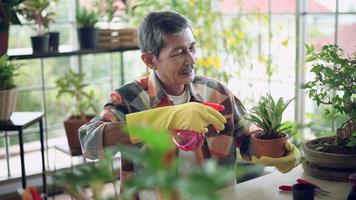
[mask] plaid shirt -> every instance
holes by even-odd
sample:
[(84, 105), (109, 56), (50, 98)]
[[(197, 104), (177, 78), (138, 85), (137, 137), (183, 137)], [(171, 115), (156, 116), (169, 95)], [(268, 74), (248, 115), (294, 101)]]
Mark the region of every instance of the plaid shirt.
[[(250, 143), (250, 139), (248, 132), (249, 127), (243, 126), (241, 115), (246, 112), (242, 104), (224, 85), (217, 81), (212, 79), (200, 76), (196, 76), (194, 80), (188, 85), (191, 96), (190, 101), (199, 102), (209, 102), (223, 105), (226, 109), (220, 112), (228, 119), (224, 130), (218, 133), (210, 126), (200, 153), (204, 159), (211, 158), (217, 159), (220, 164), (226, 165), (235, 164), (236, 158), (236, 147), (240, 148), (240, 152), (243, 157), (248, 159), (253, 153)], [(83, 153), (87, 158), (96, 159), (102, 156), (104, 151), (103, 144), (103, 135), (106, 126), (113, 122), (121, 121), (125, 121), (125, 115), (131, 113), (138, 112), (158, 107), (173, 105), (173, 102), (166, 93), (163, 88), (155, 73), (151, 74), (136, 81), (125, 85), (120, 88), (113, 91), (110, 95), (109, 99), (100, 115), (81, 127), (79, 133)], [(117, 130), (118, 134), (124, 134)]]

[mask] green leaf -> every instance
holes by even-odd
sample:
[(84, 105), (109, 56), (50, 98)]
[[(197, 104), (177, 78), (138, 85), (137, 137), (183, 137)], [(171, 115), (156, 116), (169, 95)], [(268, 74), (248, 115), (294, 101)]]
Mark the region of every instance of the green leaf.
[(311, 56), (307, 56), (305, 60), (306, 63), (311, 62), (317, 59), (318, 58), (313, 55), (309, 55)]
[(324, 66), (320, 65), (316, 65), (314, 66), (313, 66), (311, 70), (310, 71), (310, 72), (314, 72), (315, 74), (319, 74), (324, 68)]

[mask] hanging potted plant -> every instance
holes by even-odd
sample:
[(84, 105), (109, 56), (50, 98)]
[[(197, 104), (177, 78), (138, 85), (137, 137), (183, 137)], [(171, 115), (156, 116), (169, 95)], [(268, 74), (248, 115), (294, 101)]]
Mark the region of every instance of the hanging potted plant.
[(5, 121), (10, 119), (11, 115), (15, 108), (16, 102), (16, 86), (14, 82), (14, 76), (16, 76), (16, 70), (18, 69), (19, 65), (20, 64), (14, 64), (13, 62), (9, 61), (8, 56), (4, 55), (3, 55), (1, 56), (0, 57), (0, 121)]
[(65, 95), (69, 95), (74, 102), (73, 110), (68, 118), (64, 121), (64, 125), (71, 153), (74, 156), (81, 155), (81, 149), (78, 136), (78, 131), (79, 127), (86, 123), (91, 119), (92, 119), (97, 112), (96, 103), (97, 102), (94, 95), (94, 91), (92, 90), (89, 91), (84, 89), (89, 85), (84, 83), (84, 73), (77, 73), (72, 71), (68, 71), (68, 72), (58, 79), (57, 79), (55, 83), (58, 89), (57, 98), (59, 98)]
[(276, 102), (271, 95), (267, 93), (267, 96), (260, 99), (257, 106), (253, 107), (251, 113), (243, 118), (257, 125), (262, 130), (252, 134), (251, 138), (255, 153), (257, 157), (265, 156), (274, 157), (281, 157), (285, 155), (285, 144), (288, 139), (288, 135), (284, 132), (288, 129), (292, 127), (286, 123), (282, 123), (282, 115), (285, 110), (289, 104), (293, 99), (285, 101), (283, 98), (279, 98)]
[(95, 25), (98, 21), (98, 16), (96, 12), (92, 10), (90, 10), (84, 7), (79, 7), (76, 11), (76, 20), (78, 28), (78, 37), (80, 48), (81, 49), (93, 49), (97, 47), (98, 39), (98, 29), (95, 28)]
[(22, 7), (23, 13), (24, 15), (27, 20), (32, 21), (36, 24), (36, 28), (35, 29), (37, 33), (37, 35), (31, 37), (31, 41), (33, 52), (34, 53), (38, 53), (47, 52), (49, 48), (49, 37), (47, 33), (46, 35), (46, 29), (48, 29), (48, 24), (52, 21), (55, 14), (54, 12), (49, 12), (48, 9), (49, 5), (50, 7), (50, 3), (56, 1), (54, 0), (26, 0), (22, 3), (23, 9)]
[(17, 14), (21, 13), (20, 12), (19, 5), (23, 0), (0, 0), (0, 44), (1, 42), (0, 49), (0, 54), (6, 54), (8, 47), (9, 34), (9, 30), (10, 24), (21, 24), (20, 20), (18, 18)]
[(303, 147), (304, 154), (306, 159), (303, 164), (304, 170), (309, 174), (318, 178), (339, 181), (347, 181), (349, 175), (356, 172), (356, 78), (355, 70), (356, 68), (356, 55), (345, 57), (342, 49), (335, 45), (325, 45), (320, 52), (316, 52), (313, 46), (306, 45), (306, 63), (313, 63), (310, 72), (315, 74), (315, 78), (301, 86), (305, 89), (310, 98), (315, 101), (318, 106), (322, 105), (326, 106), (325, 111), (326, 117), (335, 120), (343, 116), (347, 116), (347, 120), (340, 126), (336, 129), (336, 135), (318, 138), (307, 142)]

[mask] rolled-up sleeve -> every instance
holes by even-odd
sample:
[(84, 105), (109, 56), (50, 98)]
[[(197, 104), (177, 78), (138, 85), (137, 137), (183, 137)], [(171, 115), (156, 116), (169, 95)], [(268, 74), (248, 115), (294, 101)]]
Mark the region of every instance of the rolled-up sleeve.
[[(81, 146), (83, 154), (86, 158), (93, 160), (103, 158), (104, 154), (104, 137), (110, 137), (105, 133), (109, 130), (111, 135), (115, 134), (116, 136), (125, 135), (121, 137), (115, 137), (115, 139), (118, 143), (122, 142), (119, 140), (122, 139), (123, 143), (127, 143), (126, 138), (128, 138), (125, 133), (123, 128), (117, 127), (113, 132), (113, 128), (105, 128), (108, 127), (113, 127), (112, 124), (118, 124), (117, 122), (125, 122), (125, 114), (127, 110), (125, 102), (123, 102), (121, 97), (115, 89), (110, 95), (108, 102), (105, 105), (100, 115), (94, 118), (89, 122), (80, 127), (78, 131)], [(118, 125), (122, 126), (126, 123), (121, 123)]]

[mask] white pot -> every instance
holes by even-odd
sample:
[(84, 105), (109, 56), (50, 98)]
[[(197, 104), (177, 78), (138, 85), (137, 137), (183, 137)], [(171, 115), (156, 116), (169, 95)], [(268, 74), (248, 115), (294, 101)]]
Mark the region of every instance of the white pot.
[(6, 121), (10, 119), (11, 115), (15, 108), (16, 102), (16, 88), (11, 88), (13, 89), (4, 90), (0, 90), (0, 121)]

